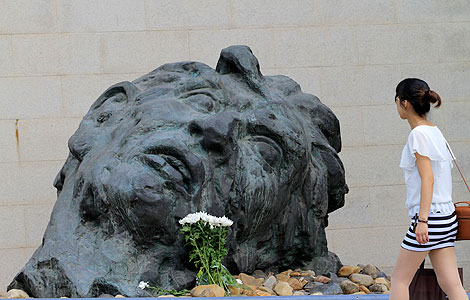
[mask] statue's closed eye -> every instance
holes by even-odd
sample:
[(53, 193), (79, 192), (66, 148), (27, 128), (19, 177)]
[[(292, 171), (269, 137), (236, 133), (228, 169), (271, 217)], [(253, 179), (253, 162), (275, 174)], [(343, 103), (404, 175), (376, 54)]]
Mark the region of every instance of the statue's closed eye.
[(186, 98), (183, 100), (185, 103), (190, 105), (199, 111), (204, 112), (212, 112), (214, 111), (216, 106), (218, 107), (218, 103), (214, 103), (214, 102), (213, 98), (204, 94), (196, 94)]
[(270, 138), (265, 136), (253, 136), (249, 139), (254, 142), (258, 151), (267, 164), (276, 170), (278, 168), (283, 156), (282, 150), (276, 142)]

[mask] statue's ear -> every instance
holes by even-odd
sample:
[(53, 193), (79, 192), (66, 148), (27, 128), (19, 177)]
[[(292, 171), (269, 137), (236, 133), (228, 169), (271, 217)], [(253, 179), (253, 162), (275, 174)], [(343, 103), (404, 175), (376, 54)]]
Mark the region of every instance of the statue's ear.
[(91, 105), (90, 111), (94, 110), (98, 108), (109, 99), (119, 94), (123, 95), (121, 96), (118, 101), (123, 101), (127, 102), (130, 99), (134, 99), (140, 91), (134, 84), (128, 81), (124, 81), (115, 84), (110, 87), (100, 95), (96, 101)]
[(260, 67), (257, 58), (253, 54), (250, 48), (244, 45), (233, 45), (222, 50), (215, 70), (220, 74), (238, 74), (242, 79), (245, 82), (256, 92), (263, 95), (262, 78), (263, 76), (260, 71)]

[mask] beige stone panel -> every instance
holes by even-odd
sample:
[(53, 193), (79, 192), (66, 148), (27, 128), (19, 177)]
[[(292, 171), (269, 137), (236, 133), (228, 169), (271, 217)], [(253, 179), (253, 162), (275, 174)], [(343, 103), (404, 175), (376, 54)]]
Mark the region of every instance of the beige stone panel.
[(470, 241), (468, 240), (463, 240), (461, 241), (456, 241), (455, 244), (455, 252), (457, 259), (458, 262), (466, 262), (470, 263), (470, 253), (468, 250), (470, 246)]
[(47, 35), (22, 35), (13, 37), (13, 56), (15, 72), (18, 75), (30, 76), (35, 75), (79, 74), (84, 73), (97, 73), (101, 72), (100, 56), (100, 40), (98, 34), (49, 34)]
[(122, 81), (131, 81), (143, 75), (140, 73), (138, 74), (113, 74), (91, 75), (69, 75), (61, 77), (63, 96), (63, 103), (65, 112), (64, 117), (83, 118), (88, 111), (90, 107), (105, 90), (112, 85)]
[(20, 159), (17, 152), (16, 133), (15, 120), (0, 120), (0, 163), (5, 162), (16, 162)]
[(316, 20), (321, 24), (329, 25), (348, 24), (352, 25), (365, 24), (386, 24), (393, 23), (395, 19), (395, 14), (394, 1), (392, 0), (373, 1), (367, 0), (317, 0), (315, 3)]
[(144, 0), (122, 0), (118, 1), (108, 0), (102, 0), (98, 1), (90, 0), (71, 1), (67, 0), (57, 0), (58, 20), (58, 25), (61, 32), (87, 32), (110, 31), (128, 31), (145, 30), (145, 9)]
[(277, 30), (278, 41), (278, 65), (282, 67), (303, 67), (326, 66), (340, 66), (357, 64), (357, 50), (356, 41), (354, 37), (354, 28), (350, 26), (332, 26), (330, 27), (315, 27), (293, 28), (285, 28)]
[[(438, 126), (444, 126), (441, 130), (446, 138), (450, 144), (454, 141), (470, 141), (470, 96), (468, 100), (460, 102), (451, 102), (443, 103), (439, 109), (435, 110), (435, 115), (439, 114), (439, 121)], [(456, 156), (458, 155), (454, 153)]]
[(221, 50), (231, 45), (243, 44), (249, 46), (259, 61), (262, 73), (264, 68), (290, 68), (305, 67), (351, 65), (357, 63), (353, 30), (350, 26), (336, 26), (334, 27), (320, 27), (255, 29), (211, 30), (196, 30), (190, 32), (191, 59), (204, 62), (211, 66), (215, 66)]
[[(456, 158), (457, 163), (467, 182), (470, 186), (470, 141), (460, 142), (455, 142), (449, 141), (449, 144)], [(454, 167), (452, 170), (452, 174), (453, 182), (457, 181), (458, 182), (463, 182), (460, 174), (457, 168), (454, 163)], [(470, 198), (468, 193), (466, 199)], [(464, 201), (470, 201), (469, 199)]]
[(8, 205), (6, 206), (0, 206), (0, 249), (24, 247), (25, 243), (25, 225), (24, 210), (24, 206), (20, 205)]
[(0, 249), (0, 264), (1, 268), (0, 277), (0, 291), (6, 291), (7, 286), (10, 284), (13, 279), (22, 268), (27, 262), (31, 256), (31, 249), (27, 248), (12, 248), (10, 249)]
[(261, 72), (263, 73), (264, 68), (274, 68), (279, 67), (278, 57), (277, 32), (271, 29), (246, 29), (242, 30), (238, 29), (222, 29), (220, 30), (193, 30), (189, 31), (190, 60), (199, 61), (205, 63), (215, 69), (222, 49), (232, 45), (247, 45), (252, 51), (259, 61)]
[[(78, 74), (101, 73), (100, 46), (100, 36), (96, 34), (66, 34), (60, 35), (60, 43), (59, 54), (60, 68), (59, 70), (61, 74)], [(70, 3), (75, 3), (74, 1), (70, 1)]]
[[(452, 171), (453, 184), (452, 196), (453, 202), (466, 201), (470, 201), (470, 193), (466, 187), (464, 182), (455, 165)], [(464, 175), (468, 185), (469, 185), (470, 188), (470, 178), (467, 171), (461, 168), (461, 170)], [(460, 162), (458, 159), (457, 163), (461, 166)]]
[(146, 0), (145, 17), (147, 30), (191, 29), (210, 28), (226, 28), (230, 26), (231, 13), (229, 0), (181, 0), (177, 1), (167, 0), (158, 1)]
[(0, 4), (0, 34), (25, 33), (46, 33), (55, 32), (57, 28), (56, 9), (55, 1), (45, 0), (3, 0)]
[(334, 112), (340, 123), (340, 130), (342, 143), (343, 147), (352, 146), (364, 146), (364, 125), (366, 121), (364, 118), (363, 110), (364, 111), (363, 107), (359, 106), (337, 107), (333, 106), (329, 108)]
[[(371, 203), (369, 192), (369, 187), (349, 187), (349, 193), (345, 195), (345, 205), (341, 208), (329, 214), (328, 221), (328, 230), (334, 230), (348, 228), (361, 228), (370, 226), (370, 216), (368, 209)], [(362, 216), (359, 219), (358, 216)]]
[(468, 83), (470, 80), (470, 62), (448, 62), (450, 63), (426, 64), (407, 64), (399, 66), (402, 78), (415, 77), (420, 78), (426, 81), (432, 89), (439, 93), (443, 101), (443, 107), (450, 101), (462, 101), (470, 99), (470, 86)]
[(403, 145), (387, 145), (385, 146), (344, 147), (339, 154), (339, 156), (343, 163), (346, 171), (346, 181), (348, 185), (352, 187), (361, 186), (370, 186), (387, 185), (404, 184), (403, 172), (399, 165)]
[(439, 53), (438, 48), (431, 45), (437, 45), (439, 37), (433, 26), (427, 25), (399, 25), (394, 24), (390, 25), (376, 25), (356, 26), (355, 33), (357, 38), (358, 56), (359, 64), (365, 64), (369, 65), (376, 64), (391, 64), (414, 63), (434, 63), (439, 61)]
[(65, 160), (67, 157), (69, 152), (68, 145), (68, 140), (78, 128), (81, 121), (81, 118), (65, 118), (61, 119), (39, 119), (23, 120), (19, 122), (19, 130), (20, 152), (21, 161), (59, 160)]
[(404, 146), (411, 129), (407, 119), (401, 119), (397, 111), (397, 104), (392, 104), (390, 105), (366, 106), (362, 106), (364, 121), (364, 125), (365, 145), (385, 145), (392, 144)]
[(320, 77), (323, 96), (323, 101), (333, 106), (352, 106), (369, 105), (394, 104), (395, 87), (401, 79), (400, 68), (395, 65), (372, 65), (368, 66), (347, 66), (329, 67), (321, 68), (318, 72)]
[(409, 223), (408, 211), (405, 207), (406, 193), (405, 185), (382, 185), (384, 186), (366, 187), (351, 187), (349, 192), (346, 196), (345, 202), (345, 206), (334, 212), (329, 214), (329, 229), (336, 229), (359, 228), (369, 227), (405, 225)]
[(2, 192), (0, 196), (0, 206), (33, 204), (48, 203), (55, 203), (57, 196), (57, 191), (53, 184), (55, 178), (64, 164), (64, 161), (45, 161), (43, 162), (30, 162), (8, 163), (0, 163), (0, 189)]
[(181, 31), (158, 31), (154, 32), (138, 32), (126, 33), (126, 32), (102, 34), (102, 44), (101, 53), (104, 73), (133, 73), (140, 72), (147, 73), (166, 63), (188, 60), (189, 56), (188, 47), (188, 36), (187, 32)]
[(0, 76), (11, 76), (13, 73), (12, 57), (11, 52), (11, 36), (0, 36)]
[[(470, 61), (470, 22), (463, 22), (461, 23), (444, 23), (432, 25), (434, 32), (436, 32), (438, 38), (436, 45), (431, 45), (438, 49), (440, 62), (466, 62)], [(468, 7), (466, 11), (470, 11)], [(470, 21), (470, 17), (469, 19), (466, 21)]]
[(307, 93), (319, 97), (321, 101), (321, 95), (320, 76), (321, 68), (287, 68), (275, 69), (263, 68), (262, 73), (264, 75), (281, 75), (288, 76), (299, 84), (303, 93)]
[(37, 247), (41, 244), (44, 233), (49, 222), (50, 217), (54, 204), (45, 204), (29, 205), (25, 206), (25, 225), (26, 247)]
[(54, 117), (62, 115), (61, 100), (61, 95), (60, 78), (51, 76), (44, 76), (40, 77), (22, 77), (0, 78), (0, 89), (2, 93), (0, 104), (0, 117), (3, 119), (14, 119), (35, 118)]
[(60, 48), (62, 36), (55, 34), (47, 34), (39, 35), (14, 35), (12, 38), (12, 51), (14, 70), (16, 75), (32, 76), (39, 75), (55, 75), (59, 73), (61, 69), (60, 54)]
[(264, 0), (250, 1), (252, 0), (238, 0), (232, 2), (233, 25), (236, 27), (280, 27), (301, 26), (303, 25), (310, 26), (318, 23), (319, 22), (315, 19), (319, 17), (315, 14), (316, 6), (315, 1), (307, 0), (276, 1)]
[(423, 23), (446, 22), (465, 22), (470, 20), (470, 11), (467, 0), (463, 0), (441, 1), (431, 0), (409, 1), (411, 0), (396, 0), (397, 14), (397, 21), (400, 23)]
[(400, 249), (400, 245), (406, 232), (408, 225), (404, 226), (369, 227), (361, 228), (330, 230), (327, 228), (326, 232), (329, 250), (337, 254), (340, 257), (342, 264), (347, 265), (368, 264), (390, 266), (394, 265)]

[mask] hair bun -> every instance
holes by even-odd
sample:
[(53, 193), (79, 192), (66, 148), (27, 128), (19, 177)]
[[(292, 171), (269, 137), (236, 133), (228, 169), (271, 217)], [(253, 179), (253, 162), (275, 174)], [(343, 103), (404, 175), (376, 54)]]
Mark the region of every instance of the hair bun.
[(435, 106), (436, 108), (440, 106), (442, 101), (441, 100), (440, 96), (435, 92), (434, 91), (429, 89), (425, 92), (423, 97), (423, 101), (431, 103), (437, 103)]

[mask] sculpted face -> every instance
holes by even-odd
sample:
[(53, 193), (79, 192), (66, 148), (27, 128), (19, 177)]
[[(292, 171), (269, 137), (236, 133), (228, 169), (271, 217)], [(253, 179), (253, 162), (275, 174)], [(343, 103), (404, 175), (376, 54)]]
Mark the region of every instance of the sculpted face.
[[(282, 267), (282, 260), (290, 266), (328, 255), (324, 230), (327, 225), (327, 214), (344, 205), (344, 195), (348, 190), (344, 180), (344, 168), (337, 154), (341, 148), (338, 119), (314, 96), (302, 93), (298, 84), (286, 76), (262, 76), (257, 61), (247, 46), (232, 46), (222, 51), (216, 70), (197, 62), (183, 62), (167, 64), (132, 82), (121, 82), (110, 87), (97, 99), (83, 119), (78, 129), (68, 142), (70, 156), (53, 184), (59, 190), (59, 200), (76, 204), (77, 219), (72, 229), (76, 232), (91, 232), (111, 238), (117, 235), (128, 237), (127, 246), (155, 257), (155, 265), (164, 265), (164, 260), (185, 261), (178, 221), (187, 214), (202, 210), (217, 216), (225, 215), (234, 221), (229, 233), (229, 256), (226, 263), (232, 270), (243, 271), (258, 268)], [(148, 280), (172, 287), (184, 286), (177, 277), (164, 279), (162, 270), (145, 268), (132, 272), (136, 280)], [(107, 253), (100, 244), (95, 252)], [(61, 231), (50, 224), (48, 231)], [(185, 271), (189, 266), (174, 267)], [(53, 214), (60, 214), (57, 204)]]

